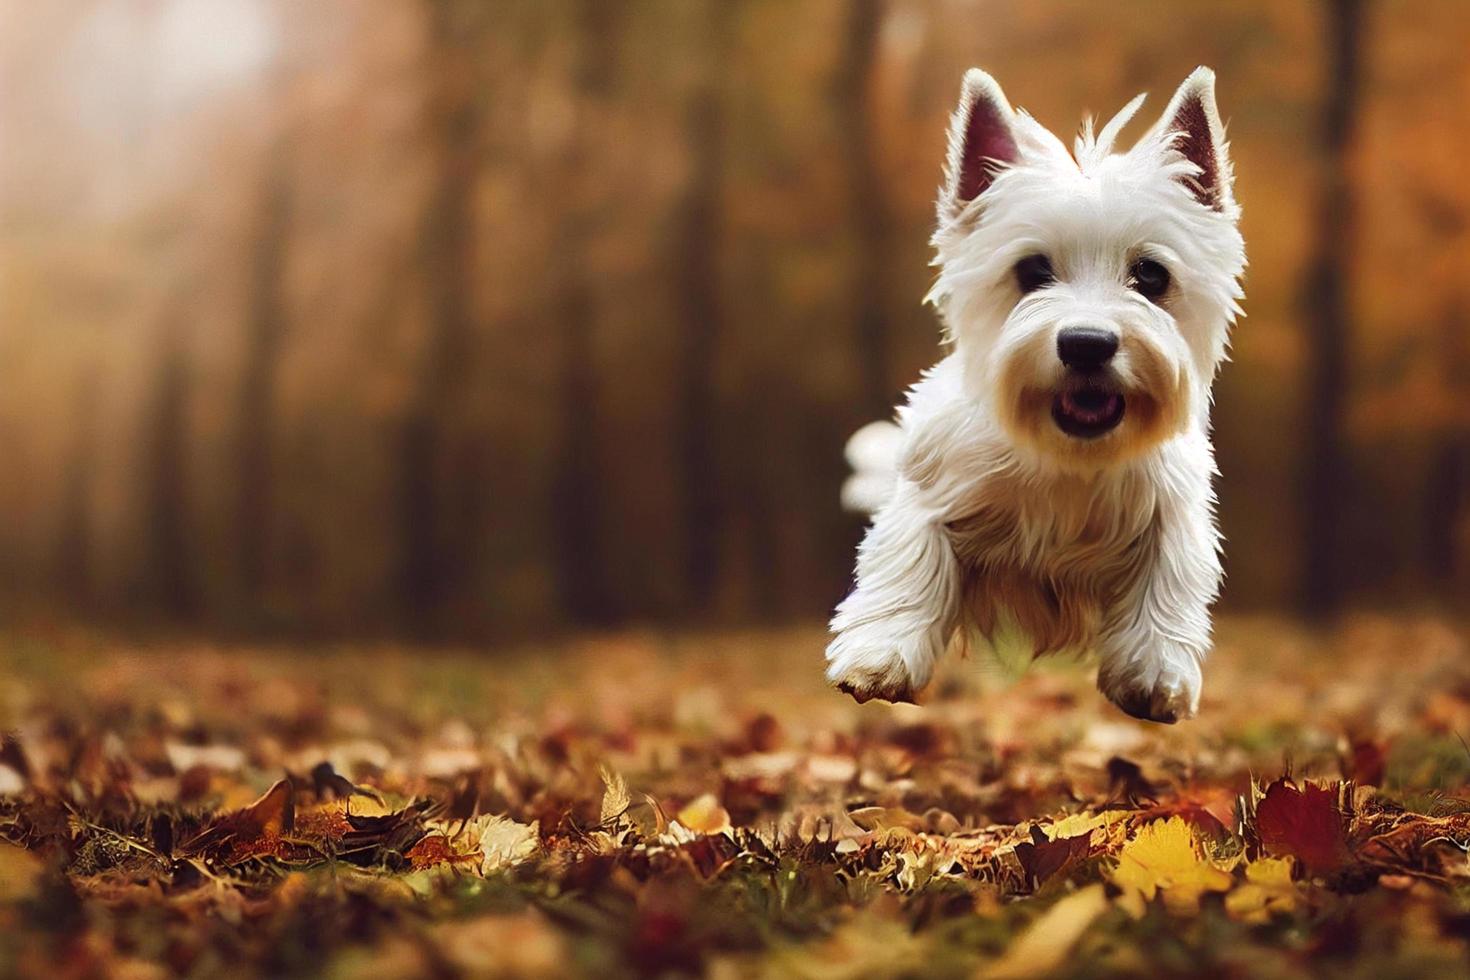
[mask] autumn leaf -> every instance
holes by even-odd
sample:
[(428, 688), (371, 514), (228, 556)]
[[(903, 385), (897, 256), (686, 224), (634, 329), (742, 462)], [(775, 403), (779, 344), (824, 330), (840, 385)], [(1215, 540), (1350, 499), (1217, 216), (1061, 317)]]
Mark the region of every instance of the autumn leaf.
[(1166, 908), (1176, 914), (1192, 914), (1198, 912), (1200, 899), (1205, 893), (1229, 891), (1233, 880), (1228, 868), (1214, 861), (1207, 855), (1192, 825), (1180, 817), (1176, 816), (1144, 826), (1123, 849), (1109, 878), (1124, 891), (1123, 905), (1133, 914), (1141, 915), (1145, 904), (1162, 892)]
[(1027, 882), (1034, 890), (1058, 872), (1090, 855), (1092, 834), (1091, 829), (1078, 835), (1050, 840), (1044, 832), (1033, 826), (1031, 841), (1016, 844), (1015, 854), (1027, 876)]
[(468, 861), (481, 860), (481, 854), (465, 854), (455, 849), (453, 841), (443, 833), (426, 834), (404, 854), (413, 869), (419, 870), (441, 864), (456, 864)]
[(1307, 782), (1301, 789), (1283, 777), (1270, 784), (1255, 807), (1255, 832), (1268, 855), (1275, 856), (1290, 856), (1299, 860), (1308, 874), (1318, 876), (1337, 870), (1349, 858), (1343, 818), (1338, 807), (1338, 787), (1319, 787)]
[(624, 814), (630, 806), (630, 796), (624, 777), (604, 765), (598, 768), (605, 787), (600, 809), (600, 824), (605, 827), (610, 825)]
[(1114, 809), (1092, 813), (1084, 812), (1071, 814), (1046, 825), (1043, 829), (1047, 838), (1053, 841), (1087, 835), (1095, 846), (1113, 843), (1120, 845), (1126, 840), (1128, 822), (1136, 816), (1129, 810)]
[(226, 815), (184, 845), (181, 852), (186, 855), (200, 855), (235, 863), (249, 858), (276, 853), (280, 848), (282, 834), (291, 831), (295, 824), (294, 788), (287, 778), (277, 782), (261, 797), (246, 808)]
[(524, 825), (500, 815), (486, 815), (477, 819), (478, 826), (476, 831), (482, 856), (481, 875), (487, 876), (497, 871), (512, 867), (529, 859), (540, 849), (539, 824)]
[(1266, 923), (1276, 914), (1290, 914), (1302, 903), (1302, 892), (1292, 877), (1293, 859), (1288, 858), (1265, 858), (1249, 863), (1245, 869), (1245, 882), (1226, 895), (1225, 904), (1228, 913), (1234, 918), (1251, 923)]
[(730, 816), (713, 794), (704, 794), (689, 803), (677, 813), (675, 820), (685, 828), (697, 834), (718, 834), (731, 830)]

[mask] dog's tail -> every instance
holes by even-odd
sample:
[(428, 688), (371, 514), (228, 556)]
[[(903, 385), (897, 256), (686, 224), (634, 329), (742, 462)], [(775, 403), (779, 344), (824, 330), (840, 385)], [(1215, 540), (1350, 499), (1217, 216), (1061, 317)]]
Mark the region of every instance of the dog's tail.
[(851, 436), (845, 445), (845, 456), (853, 472), (846, 480), (841, 491), (841, 503), (845, 510), (870, 514), (878, 510), (892, 495), (897, 478), (898, 459), (901, 446), (902, 432), (895, 423), (887, 421), (876, 421), (864, 426)]

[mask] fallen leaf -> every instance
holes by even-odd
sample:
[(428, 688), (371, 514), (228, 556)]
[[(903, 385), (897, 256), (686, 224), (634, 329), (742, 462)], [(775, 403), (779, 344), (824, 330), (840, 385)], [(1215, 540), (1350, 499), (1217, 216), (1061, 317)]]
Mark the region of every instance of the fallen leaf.
[(1016, 845), (1015, 854), (1027, 876), (1027, 884), (1034, 890), (1063, 869), (1091, 855), (1091, 830), (1071, 837), (1049, 839), (1045, 833), (1033, 825), (1031, 841)]
[(610, 825), (624, 814), (630, 806), (630, 795), (624, 778), (604, 765), (599, 767), (600, 774), (605, 787), (600, 810), (600, 824), (604, 826)]
[(1066, 838), (1092, 834), (1099, 829), (1109, 830), (1115, 827), (1126, 830), (1122, 825), (1133, 818), (1134, 814), (1125, 810), (1104, 810), (1096, 813), (1082, 812), (1068, 815), (1047, 825), (1043, 829), (1048, 839), (1055, 841)]
[(697, 834), (715, 834), (722, 833), (732, 830), (729, 814), (712, 794), (707, 793), (693, 800), (678, 812), (675, 819), (682, 826)]
[(273, 854), (279, 849), (281, 835), (292, 830), (295, 822), (294, 789), (289, 779), (282, 779), (273, 785), (263, 796), (246, 808), (226, 815), (184, 845), (180, 852), (185, 855), (199, 855), (221, 859), (228, 863), (236, 863), (248, 858)]
[(1234, 918), (1251, 923), (1266, 923), (1276, 914), (1290, 914), (1302, 904), (1302, 891), (1292, 877), (1293, 859), (1288, 858), (1264, 858), (1248, 863), (1245, 869), (1245, 882), (1234, 889), (1225, 898), (1226, 911)]
[(1177, 816), (1144, 826), (1124, 847), (1109, 878), (1124, 891), (1126, 906), (1132, 914), (1141, 914), (1144, 905), (1162, 892), (1166, 908), (1176, 914), (1192, 914), (1198, 912), (1200, 899), (1206, 892), (1223, 892), (1230, 889), (1233, 879), (1228, 870), (1208, 857), (1193, 828), (1187, 821)]
[(478, 819), (478, 843), (482, 855), (481, 874), (487, 876), (497, 871), (517, 865), (531, 858), (538, 851), (540, 844), (538, 823), (525, 825), (500, 815), (486, 815)]
[(1283, 777), (1270, 784), (1255, 807), (1254, 823), (1257, 836), (1267, 853), (1272, 856), (1290, 856), (1299, 860), (1308, 874), (1318, 876), (1337, 870), (1348, 858), (1344, 821), (1338, 807), (1338, 788), (1317, 786), (1308, 782), (1300, 789)]

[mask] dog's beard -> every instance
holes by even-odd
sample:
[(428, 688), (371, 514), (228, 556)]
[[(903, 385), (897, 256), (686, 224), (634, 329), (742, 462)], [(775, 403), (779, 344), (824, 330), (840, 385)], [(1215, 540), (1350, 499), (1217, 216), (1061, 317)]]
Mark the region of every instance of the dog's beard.
[(1187, 368), (1148, 341), (1141, 332), (1124, 330), (1118, 353), (1107, 366), (1086, 372), (1067, 368), (1057, 359), (1054, 330), (1047, 324), (1001, 350), (998, 380), (992, 391), (998, 400), (999, 418), (1013, 439), (1068, 467), (1094, 467), (1137, 457), (1184, 429), (1190, 412), (1190, 387)]

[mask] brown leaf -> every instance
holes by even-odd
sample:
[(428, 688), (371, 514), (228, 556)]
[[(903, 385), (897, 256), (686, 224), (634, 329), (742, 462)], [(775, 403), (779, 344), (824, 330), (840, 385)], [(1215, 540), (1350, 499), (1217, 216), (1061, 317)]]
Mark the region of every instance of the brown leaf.
[(1140, 812), (1134, 819), (1135, 824), (1140, 825), (1177, 816), (1201, 831), (1217, 839), (1223, 839), (1230, 836), (1230, 831), (1218, 817), (1198, 801), (1181, 799), (1164, 804), (1157, 805)]
[(1031, 841), (1016, 845), (1015, 853), (1026, 874), (1029, 886), (1034, 889), (1040, 886), (1061, 870), (1086, 858), (1092, 853), (1090, 831), (1080, 835), (1051, 841), (1038, 825), (1033, 825), (1031, 829)]
[(451, 864), (481, 860), (481, 853), (463, 854), (455, 850), (449, 838), (441, 833), (425, 835), (404, 854), (413, 869), (418, 870), (443, 863)]
[(226, 815), (184, 845), (179, 852), (187, 856), (199, 855), (235, 863), (248, 858), (272, 853), (277, 850), (281, 835), (293, 829), (295, 821), (294, 789), (290, 779), (282, 779), (275, 784), (257, 801), (244, 809)]

